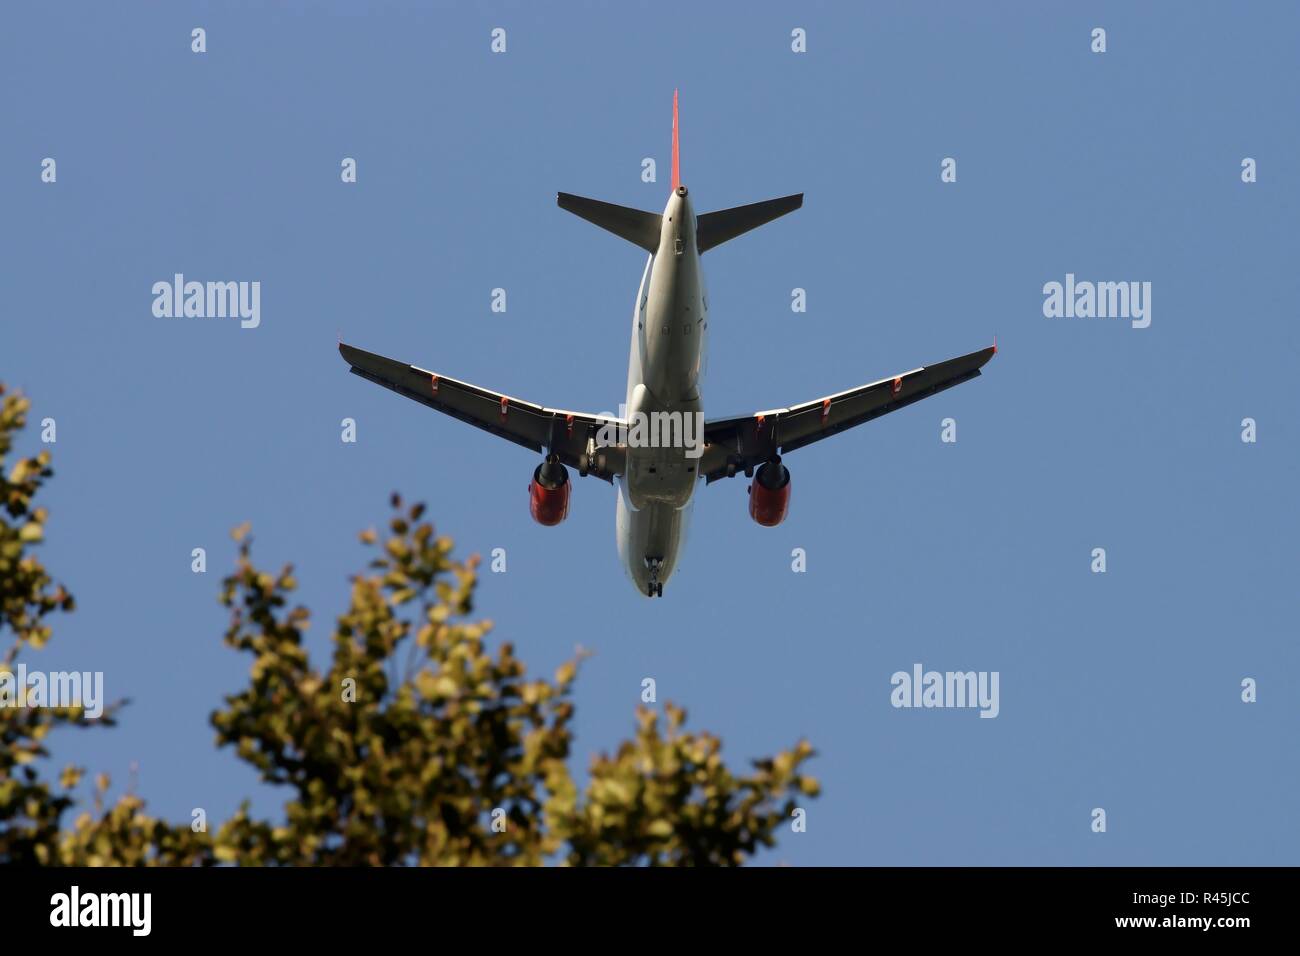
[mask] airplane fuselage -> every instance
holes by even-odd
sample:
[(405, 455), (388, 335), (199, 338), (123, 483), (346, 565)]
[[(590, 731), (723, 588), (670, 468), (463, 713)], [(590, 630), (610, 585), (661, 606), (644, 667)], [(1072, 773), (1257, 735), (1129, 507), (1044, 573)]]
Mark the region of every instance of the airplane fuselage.
[[(659, 248), (647, 261), (634, 308), (625, 413), (629, 419), (638, 414), (678, 413), (684, 423), (692, 415), (702, 420), (700, 385), (705, 368), (707, 339), (707, 301), (696, 237), (696, 218), (685, 186), (673, 191), (664, 212)], [(631, 580), (644, 594), (667, 581), (675, 570), (692, 509), (699, 459), (683, 441), (652, 444), (634, 441), (627, 450), (625, 473), (617, 479), (618, 491), (616, 533), (620, 557)]]

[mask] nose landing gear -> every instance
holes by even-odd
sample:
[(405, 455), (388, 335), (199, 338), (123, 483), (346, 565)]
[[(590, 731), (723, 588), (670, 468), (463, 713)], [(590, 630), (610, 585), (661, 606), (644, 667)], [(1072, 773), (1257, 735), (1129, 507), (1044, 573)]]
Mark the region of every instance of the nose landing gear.
[(645, 563), (650, 575), (650, 580), (647, 586), (647, 595), (651, 597), (662, 597), (662, 592), (663, 584), (658, 579), (662, 564), (662, 558), (646, 556)]

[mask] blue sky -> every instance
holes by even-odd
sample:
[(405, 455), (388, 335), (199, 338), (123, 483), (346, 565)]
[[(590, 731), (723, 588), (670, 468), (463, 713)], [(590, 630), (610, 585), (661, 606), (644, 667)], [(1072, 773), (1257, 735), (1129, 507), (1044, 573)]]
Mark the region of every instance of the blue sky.
[[(384, 520), (391, 490), (423, 501), (462, 554), (507, 548), (508, 573), (484, 575), (478, 605), (536, 672), (548, 673), (579, 644), (594, 651), (577, 683), (577, 767), (631, 732), (643, 677), (724, 741), (733, 767), (808, 737), (825, 793), (760, 862), (803, 864), (1297, 864), (1296, 751), (1297, 330), (1297, 11), (1276, 3), (503, 4), (8, 4), (0, 18), (2, 381), (24, 388), (58, 427), (46, 560), (80, 601), (30, 668), (104, 670), (108, 696), (132, 698), (119, 728), (56, 738), (55, 755), (126, 780), (131, 762), (153, 812), (181, 821), (198, 805), (219, 820), (245, 796), (272, 814), (284, 798), (213, 742), (208, 713), (246, 678), (248, 661), (222, 646), (218, 586), (235, 553), (227, 530), (249, 519), (263, 566), (295, 561), (319, 653), (363, 555), (355, 532)], [(554, 207), (557, 189), (657, 211), (666, 198), (672, 89), (681, 88), (683, 175), (701, 212), (804, 190), (804, 209), (705, 256), (713, 320), (706, 411), (714, 417), (799, 402), (999, 342), (983, 378), (789, 457), (794, 497), (788, 522), (771, 531), (748, 520), (743, 479), (700, 488), (688, 550), (662, 601), (642, 599), (623, 578), (613, 540), (614, 492), (601, 481), (579, 482), (568, 522), (551, 530), (529, 522), (525, 491), (534, 456), (348, 375), (336, 339), (551, 406), (615, 411), (624, 394), (630, 314), (644, 254)], [(260, 280), (262, 325), (153, 317), (151, 285), (180, 271), (193, 280)], [(920, 662), (928, 669), (1000, 672), (1001, 714), (891, 708), (890, 675)], [(1152, 282), (1152, 324), (1043, 317), (1043, 284), (1070, 273), (1082, 280)], [(208, 549), (209, 573), (190, 573), (191, 548)], [(341, 418), (358, 420), (359, 442), (339, 442)], [(342, 157), (357, 158), (359, 182), (340, 183)], [(491, 28), (507, 29), (507, 53), (489, 52)], [(57, 159), (58, 183), (40, 183), (42, 158)], [(940, 183), (942, 158), (958, 160), (958, 182)], [(942, 418), (957, 419), (958, 442), (939, 442)], [(658, 160), (659, 183), (641, 182), (642, 158)], [(494, 287), (508, 290), (508, 312), (488, 310)], [(1242, 157), (1258, 161), (1258, 183), (1241, 182)], [(1257, 419), (1258, 443), (1240, 441), (1242, 418)], [(193, 27), (206, 28), (208, 53), (190, 52)], [(1258, 680), (1258, 703), (1239, 700), (1244, 677)], [(1094, 547), (1107, 549), (1107, 573), (1089, 572)], [(793, 28), (806, 28), (808, 53), (790, 52)], [(807, 289), (808, 312), (790, 311), (792, 288)], [(1106, 808), (1107, 833), (1090, 832), (1092, 808)], [(791, 549), (806, 549), (808, 572), (791, 573)], [(1089, 52), (1096, 26), (1107, 29), (1107, 53)]]

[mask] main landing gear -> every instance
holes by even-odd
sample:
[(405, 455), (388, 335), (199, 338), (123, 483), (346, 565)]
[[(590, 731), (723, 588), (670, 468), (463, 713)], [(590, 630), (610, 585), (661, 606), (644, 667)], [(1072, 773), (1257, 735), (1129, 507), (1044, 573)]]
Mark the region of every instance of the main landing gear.
[(647, 586), (647, 595), (651, 597), (662, 597), (663, 590), (663, 583), (658, 580), (659, 573), (662, 566), (662, 559), (657, 557), (646, 557), (645, 562), (650, 574), (650, 580)]

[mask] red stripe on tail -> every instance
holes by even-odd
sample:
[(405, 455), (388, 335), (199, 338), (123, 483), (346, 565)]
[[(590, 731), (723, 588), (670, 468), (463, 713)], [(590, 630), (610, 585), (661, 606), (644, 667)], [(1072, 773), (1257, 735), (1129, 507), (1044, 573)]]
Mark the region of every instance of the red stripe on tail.
[(680, 175), (679, 123), (678, 108), (678, 91), (674, 90), (672, 138), (672, 190), (676, 191), (681, 184)]

